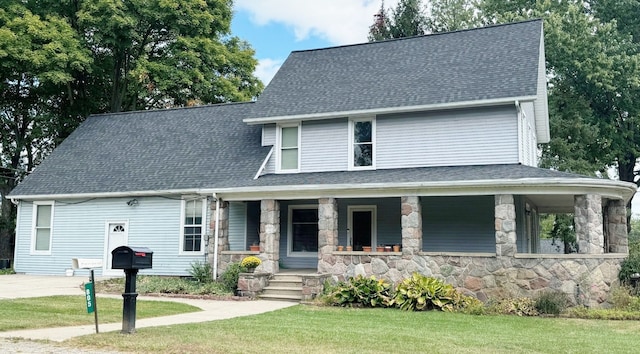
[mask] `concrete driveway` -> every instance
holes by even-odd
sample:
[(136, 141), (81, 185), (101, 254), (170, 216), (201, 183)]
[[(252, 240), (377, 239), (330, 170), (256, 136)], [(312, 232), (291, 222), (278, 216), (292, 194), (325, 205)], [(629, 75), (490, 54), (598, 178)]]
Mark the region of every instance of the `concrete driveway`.
[(9, 275), (0, 275), (0, 299), (9, 299), (58, 295), (83, 295), (84, 291), (81, 287), (84, 282), (88, 282), (88, 277), (84, 276), (74, 276), (70, 277), (62, 276), (43, 276), (15, 274)]

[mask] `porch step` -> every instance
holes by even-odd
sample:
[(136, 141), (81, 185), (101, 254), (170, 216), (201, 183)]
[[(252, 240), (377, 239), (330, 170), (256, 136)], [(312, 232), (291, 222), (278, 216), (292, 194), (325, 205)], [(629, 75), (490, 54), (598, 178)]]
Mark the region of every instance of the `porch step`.
[(294, 274), (275, 274), (269, 281), (269, 285), (265, 287), (259, 297), (260, 299), (269, 300), (294, 301), (301, 301), (302, 297), (302, 276)]

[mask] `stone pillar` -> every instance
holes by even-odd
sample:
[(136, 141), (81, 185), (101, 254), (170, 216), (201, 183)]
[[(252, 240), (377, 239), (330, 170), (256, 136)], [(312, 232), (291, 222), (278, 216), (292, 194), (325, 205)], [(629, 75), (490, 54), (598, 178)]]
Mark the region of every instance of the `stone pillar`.
[(280, 232), (280, 205), (278, 200), (261, 200), (260, 227), (260, 241), (261, 251), (260, 258), (262, 259), (262, 263), (258, 268), (260, 271), (274, 274), (279, 271), (279, 254)]
[(576, 238), (578, 246), (578, 253), (587, 254), (600, 254), (604, 253), (604, 244), (603, 221), (602, 206), (601, 195), (576, 195), (574, 198), (574, 219)]
[(514, 256), (517, 252), (516, 237), (516, 215), (513, 195), (495, 195), (495, 226), (496, 252), (497, 256)]
[(403, 196), (401, 199), (401, 206), (402, 246), (402, 251), (403, 255), (410, 256), (416, 255), (421, 251), (422, 245), (422, 213), (420, 199), (418, 196)]
[(607, 227), (608, 233), (606, 236), (608, 239), (608, 243), (609, 247), (608, 252), (613, 253), (628, 253), (627, 213), (626, 206), (622, 200), (610, 200), (607, 204)]
[(323, 272), (327, 269), (321, 269), (325, 263), (332, 265), (336, 263), (333, 254), (338, 243), (338, 211), (337, 200), (334, 198), (319, 198), (318, 213), (318, 261), (319, 270)]
[[(218, 234), (218, 254), (222, 253), (220, 252), (229, 250), (229, 213), (228, 202), (220, 201), (219, 227)], [(210, 207), (210, 227), (207, 240), (208, 244), (207, 248), (208, 252), (208, 261), (212, 266), (214, 261), (216, 226), (216, 202), (211, 202)], [(220, 263), (220, 257), (218, 257), (218, 263)]]

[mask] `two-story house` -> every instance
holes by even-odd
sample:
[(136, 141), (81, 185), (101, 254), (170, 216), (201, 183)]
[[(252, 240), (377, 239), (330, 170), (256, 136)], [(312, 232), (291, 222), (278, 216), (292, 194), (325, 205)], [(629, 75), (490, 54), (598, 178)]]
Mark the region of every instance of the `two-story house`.
[[(110, 270), (110, 251), (119, 245), (146, 246), (154, 251), (153, 268), (146, 274), (187, 275), (191, 263), (208, 260), (218, 275), (230, 263), (252, 253), (264, 260), (258, 271), (276, 275), (282, 269), (313, 269), (315, 273), (341, 279), (359, 274), (372, 275), (398, 281), (415, 271), (440, 277), (482, 299), (503, 293), (530, 295), (549, 288), (574, 294), (581, 285), (589, 302), (603, 301), (627, 252), (626, 205), (636, 191), (633, 184), (537, 168), (538, 144), (549, 142), (549, 130), (542, 21), (532, 21), (372, 43), (293, 52), (256, 102), (91, 116), (8, 196), (18, 207), (15, 271), (36, 274), (62, 274), (76, 257), (104, 259), (103, 275), (122, 273)], [(539, 213), (574, 213), (579, 252), (571, 255), (539, 254)], [(248, 251), (251, 244), (259, 244), (260, 251)]]

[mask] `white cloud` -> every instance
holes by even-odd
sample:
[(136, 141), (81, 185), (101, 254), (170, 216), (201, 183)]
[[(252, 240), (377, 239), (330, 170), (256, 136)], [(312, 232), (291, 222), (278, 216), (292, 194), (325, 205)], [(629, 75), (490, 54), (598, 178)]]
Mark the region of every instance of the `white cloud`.
[(265, 84), (265, 86), (269, 83), (280, 67), (284, 61), (281, 59), (274, 59), (266, 58), (264, 59), (260, 59), (257, 66), (255, 71), (255, 75)]
[[(234, 0), (236, 9), (248, 11), (251, 15), (251, 20), (258, 25), (264, 25), (271, 22), (281, 23), (291, 28), (297, 40), (302, 40), (311, 36), (317, 36), (326, 40), (333, 44), (338, 45), (366, 42), (369, 26), (373, 23), (374, 15), (380, 7), (380, 0), (326, 0), (318, 1), (282, 0)], [(395, 7), (398, 0), (386, 0), (385, 7)]]

